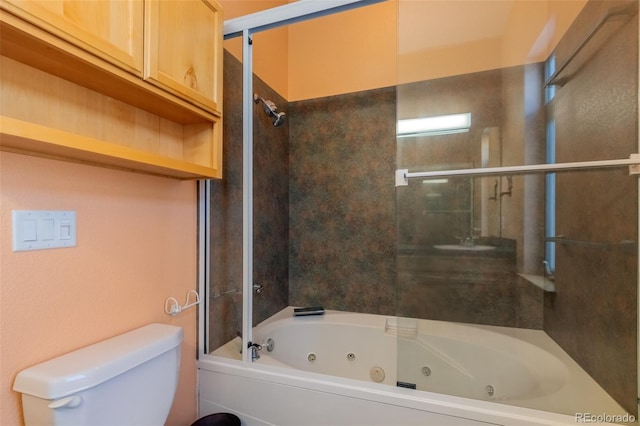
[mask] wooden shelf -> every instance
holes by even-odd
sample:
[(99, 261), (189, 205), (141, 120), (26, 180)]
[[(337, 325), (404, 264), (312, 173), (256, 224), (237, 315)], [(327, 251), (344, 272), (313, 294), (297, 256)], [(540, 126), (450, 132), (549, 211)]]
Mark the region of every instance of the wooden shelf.
[(2, 22), (0, 22), (0, 54), (25, 64), (119, 100), (181, 124), (198, 122), (220, 114), (207, 112), (192, 104), (169, 94), (149, 83), (145, 82), (138, 77), (104, 61), (41, 30), (33, 27), (2, 11)]
[(110, 167), (184, 179), (210, 178), (219, 177), (219, 170), (178, 159), (158, 155), (141, 150), (63, 131), (27, 122), (4, 116), (0, 116), (0, 149), (13, 152), (77, 162)]

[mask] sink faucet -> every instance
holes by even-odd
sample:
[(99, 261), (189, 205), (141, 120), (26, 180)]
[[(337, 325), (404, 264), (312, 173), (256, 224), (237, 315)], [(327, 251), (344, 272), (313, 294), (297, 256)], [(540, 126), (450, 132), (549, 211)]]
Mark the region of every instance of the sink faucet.
[(474, 246), (475, 244), (475, 239), (473, 236), (469, 236), (467, 237), (457, 237), (455, 238), (459, 240), (459, 245), (464, 246)]

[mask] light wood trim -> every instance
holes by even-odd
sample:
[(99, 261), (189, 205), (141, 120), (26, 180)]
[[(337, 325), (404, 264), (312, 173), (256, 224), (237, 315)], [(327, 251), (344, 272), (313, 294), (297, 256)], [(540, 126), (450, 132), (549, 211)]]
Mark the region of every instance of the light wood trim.
[(193, 163), (166, 157), (143, 151), (59, 130), (30, 123), (4, 116), (0, 116), (0, 149), (32, 155), (73, 160), (93, 164), (113, 167), (184, 179), (213, 178), (221, 178), (221, 168), (204, 167)]

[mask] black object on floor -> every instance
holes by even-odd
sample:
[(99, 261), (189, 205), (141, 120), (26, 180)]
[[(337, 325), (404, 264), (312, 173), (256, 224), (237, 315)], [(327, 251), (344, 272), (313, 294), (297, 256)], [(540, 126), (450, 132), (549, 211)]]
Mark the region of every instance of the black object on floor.
[(195, 422), (190, 426), (241, 426), (241, 421), (236, 415), (228, 413), (215, 413), (202, 417)]

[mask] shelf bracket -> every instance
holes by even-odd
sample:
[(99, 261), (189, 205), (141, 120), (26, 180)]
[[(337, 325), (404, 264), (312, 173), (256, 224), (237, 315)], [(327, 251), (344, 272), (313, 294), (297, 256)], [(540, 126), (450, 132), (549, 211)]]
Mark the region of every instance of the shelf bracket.
[(403, 186), (408, 186), (408, 176), (407, 178), (408, 169), (397, 169), (395, 175), (395, 185), (396, 187)]
[(629, 167), (629, 175), (639, 175), (640, 173), (640, 154), (636, 153), (637, 154), (631, 154), (629, 158), (633, 160), (638, 160), (638, 164), (631, 164)]

